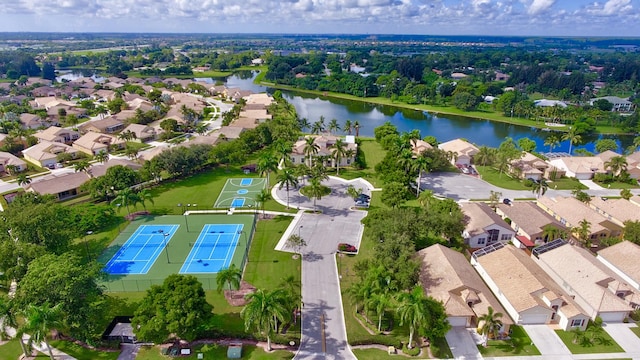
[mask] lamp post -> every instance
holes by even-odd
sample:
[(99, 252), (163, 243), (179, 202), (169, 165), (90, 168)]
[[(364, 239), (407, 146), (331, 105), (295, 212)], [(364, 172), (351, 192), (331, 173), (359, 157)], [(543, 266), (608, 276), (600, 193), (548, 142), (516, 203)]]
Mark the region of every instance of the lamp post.
[(92, 232), (94, 231), (88, 231), (85, 233), (84, 240), (87, 256), (87, 261), (91, 261), (90, 251), (89, 249), (88, 240), (85, 238), (88, 236), (94, 233)]
[(303, 227), (303, 225), (300, 225), (298, 228), (298, 236), (301, 237), (301, 230)]

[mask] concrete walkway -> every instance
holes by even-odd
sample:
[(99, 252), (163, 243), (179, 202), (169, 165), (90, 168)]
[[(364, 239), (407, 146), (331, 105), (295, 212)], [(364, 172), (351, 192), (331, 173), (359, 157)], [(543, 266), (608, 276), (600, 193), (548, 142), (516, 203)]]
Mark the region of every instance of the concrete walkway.
[[(364, 226), (360, 222), (367, 212), (352, 211), (353, 199), (345, 193), (349, 183), (369, 191), (371, 185), (363, 181), (346, 181), (333, 177), (323, 183), (332, 189), (332, 193), (316, 202), (316, 208), (323, 212), (318, 214), (304, 213), (303, 209), (312, 209), (314, 205), (312, 200), (303, 196), (296, 190), (290, 190), (289, 195), (290, 206), (301, 209), (281, 239), (277, 247), (285, 251), (292, 251), (284, 245), (289, 234), (299, 234), (308, 245), (301, 249), (302, 256), (302, 333), (301, 346), (294, 359), (356, 359), (348, 345), (344, 320), (344, 314), (336, 260), (336, 251), (339, 243), (349, 243), (359, 248), (361, 238)], [(278, 190), (276, 186), (272, 192), (274, 199), (286, 206), (287, 193), (285, 189)]]
[(121, 352), (118, 357), (117, 360), (133, 360), (135, 359), (137, 355), (141, 345), (139, 344), (130, 344), (124, 343), (122, 344), (121, 345)]
[[(58, 360), (75, 360), (77, 359), (59, 350), (52, 347), (52, 352), (54, 356)], [(38, 343), (40, 344), (33, 343), (32, 348), (44, 354), (49, 355), (49, 351), (45, 343)], [(16, 335), (16, 329), (8, 327), (5, 327), (6, 333), (10, 338), (14, 338)], [(26, 333), (22, 338), (23, 343), (27, 343), (30, 338)]]
[(617, 323), (613, 324), (605, 323), (603, 326), (604, 330), (623, 348), (626, 353), (632, 354), (634, 358), (640, 358), (640, 338), (630, 330), (637, 325), (630, 323)]

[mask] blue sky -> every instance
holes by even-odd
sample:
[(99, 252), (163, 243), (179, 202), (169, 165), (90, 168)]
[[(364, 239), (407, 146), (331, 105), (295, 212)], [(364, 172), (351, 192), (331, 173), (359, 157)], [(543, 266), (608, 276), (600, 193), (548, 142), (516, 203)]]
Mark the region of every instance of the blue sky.
[(317, 0), (50, 0), (0, 0), (0, 31), (111, 32), (191, 32), (214, 33), (343, 33), (453, 35), (528, 35), (551, 36), (640, 36), (640, 0), (612, 0), (596, 1), (574, 0)]

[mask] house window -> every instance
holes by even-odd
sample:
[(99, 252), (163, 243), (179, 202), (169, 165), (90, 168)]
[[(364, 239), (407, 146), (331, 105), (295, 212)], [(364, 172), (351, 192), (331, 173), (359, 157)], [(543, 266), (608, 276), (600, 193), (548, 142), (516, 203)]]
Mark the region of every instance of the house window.
[(483, 237), (484, 238), (478, 238), (477, 243), (477, 244), (481, 245), (485, 244), (485, 240), (487, 240)]
[(295, 163), (295, 157), (291, 157), (291, 162), (294, 163)]
[(499, 236), (499, 230), (495, 229), (492, 229), (487, 231), (488, 235), (488, 243), (491, 243), (497, 241)]
[(584, 323), (584, 319), (573, 319), (571, 323), (571, 327), (582, 327)]
[(511, 240), (512, 236), (511, 234), (503, 234), (502, 233), (501, 238), (502, 241)]
[(348, 158), (346, 161), (347, 165), (350, 165), (351, 163), (351, 159)]

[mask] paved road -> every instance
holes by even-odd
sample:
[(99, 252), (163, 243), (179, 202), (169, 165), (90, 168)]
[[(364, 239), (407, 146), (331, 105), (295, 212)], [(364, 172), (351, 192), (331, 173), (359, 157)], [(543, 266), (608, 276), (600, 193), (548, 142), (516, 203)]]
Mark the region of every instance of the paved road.
[[(503, 198), (517, 199), (518, 198), (532, 198), (536, 196), (532, 191), (524, 190), (510, 190), (499, 188), (473, 176), (456, 173), (431, 173), (422, 178), (421, 184), (421, 188), (432, 190), (435, 194), (456, 200), (487, 199), (492, 191), (501, 192)], [(603, 189), (601, 190), (584, 190), (592, 196), (619, 196), (621, 190), (617, 189)], [(551, 188), (552, 184), (545, 195), (553, 197), (558, 196), (572, 196), (571, 190), (555, 190)], [(631, 192), (635, 194), (640, 194), (640, 190), (635, 189)]]
[[(294, 359), (356, 359), (348, 345), (347, 340), (335, 253), (339, 243), (345, 242), (359, 247), (363, 228), (360, 221), (367, 213), (360, 211), (352, 211), (348, 209), (354, 202), (346, 193), (348, 183), (333, 178), (323, 184), (331, 186), (332, 194), (317, 201), (316, 206), (323, 214), (303, 213), (297, 222), (291, 225), (289, 231), (295, 234), (299, 232), (308, 245), (300, 251), (303, 253), (302, 270), (302, 300), (304, 305), (302, 311), (302, 337), (300, 349)], [(300, 195), (298, 191), (291, 190), (289, 194), (291, 207), (313, 208), (313, 202)], [(286, 205), (287, 194), (285, 188), (275, 191), (276, 199)], [(368, 187), (363, 183), (355, 183), (356, 187)]]

